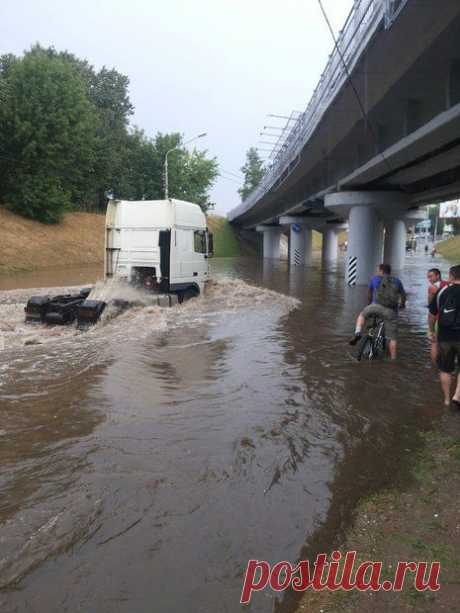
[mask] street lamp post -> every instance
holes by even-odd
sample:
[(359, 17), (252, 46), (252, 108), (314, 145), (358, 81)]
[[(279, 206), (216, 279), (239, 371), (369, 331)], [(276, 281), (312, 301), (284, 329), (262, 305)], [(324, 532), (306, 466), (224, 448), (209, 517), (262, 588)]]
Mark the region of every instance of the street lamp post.
[(205, 137), (207, 133), (202, 133), (198, 135), (187, 141), (181, 145), (178, 145), (168, 150), (165, 155), (164, 166), (164, 194), (165, 200), (169, 199), (169, 192), (168, 169), (168, 155), (172, 152), (180, 149), (190, 143), (200, 138)]

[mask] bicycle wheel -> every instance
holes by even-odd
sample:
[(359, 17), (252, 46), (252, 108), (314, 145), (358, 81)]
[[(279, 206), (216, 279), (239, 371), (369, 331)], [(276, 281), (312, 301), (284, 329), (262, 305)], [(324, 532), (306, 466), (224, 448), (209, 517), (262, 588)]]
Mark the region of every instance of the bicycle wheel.
[(386, 347), (386, 340), (383, 321), (379, 326), (377, 332), (376, 336), (374, 340), (374, 357), (376, 358), (380, 356), (380, 355), (384, 356)]
[(361, 340), (358, 346), (357, 357), (357, 361), (365, 360), (369, 360), (373, 359), (374, 351), (373, 340), (370, 336), (366, 335)]

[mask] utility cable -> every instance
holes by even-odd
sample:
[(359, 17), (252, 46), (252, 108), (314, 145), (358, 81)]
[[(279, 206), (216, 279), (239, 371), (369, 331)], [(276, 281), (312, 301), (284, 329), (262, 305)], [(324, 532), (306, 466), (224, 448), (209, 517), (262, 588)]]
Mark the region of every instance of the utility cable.
[(391, 174), (393, 170), (384, 154), (380, 149), (376, 132), (366, 110), (352, 78), (344, 57), (339, 47), (337, 39), (326, 11), (321, 0), (317, 0), (324, 18), (333, 40), (335, 48), (340, 58), (346, 73), (348, 80), (356, 98), (363, 118), (365, 122), (368, 126), (378, 152)]
[(220, 178), (227, 180), (237, 185), (241, 186), (243, 184), (242, 180), (241, 182), (236, 180), (236, 179), (231, 178), (220, 173), (219, 174)]

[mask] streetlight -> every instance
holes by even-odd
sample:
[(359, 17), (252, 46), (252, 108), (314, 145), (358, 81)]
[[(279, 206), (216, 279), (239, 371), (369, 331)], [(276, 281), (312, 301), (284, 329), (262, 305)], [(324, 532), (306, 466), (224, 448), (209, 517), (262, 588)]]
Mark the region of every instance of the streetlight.
[(181, 145), (177, 145), (167, 151), (165, 155), (164, 166), (164, 192), (165, 200), (169, 199), (169, 195), (168, 172), (168, 155), (172, 152), (186, 146), (188, 144), (200, 138), (206, 137), (207, 133), (202, 133), (187, 141)]

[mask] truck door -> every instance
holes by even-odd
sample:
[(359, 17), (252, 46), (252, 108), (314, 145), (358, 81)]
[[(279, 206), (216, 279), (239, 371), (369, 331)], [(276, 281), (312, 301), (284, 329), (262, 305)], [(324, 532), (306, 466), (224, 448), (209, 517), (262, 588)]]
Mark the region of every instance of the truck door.
[(193, 268), (194, 276), (198, 276), (201, 282), (206, 279), (208, 268), (208, 255), (207, 232), (204, 230), (195, 230), (193, 233), (193, 245), (194, 249), (193, 258)]
[(174, 230), (175, 234), (172, 240), (174, 244), (171, 249), (172, 254), (170, 267), (171, 271), (170, 282), (173, 286), (179, 285), (182, 287), (197, 285), (201, 290), (204, 282), (208, 276), (208, 263), (206, 233), (205, 230), (184, 229), (180, 228)]

